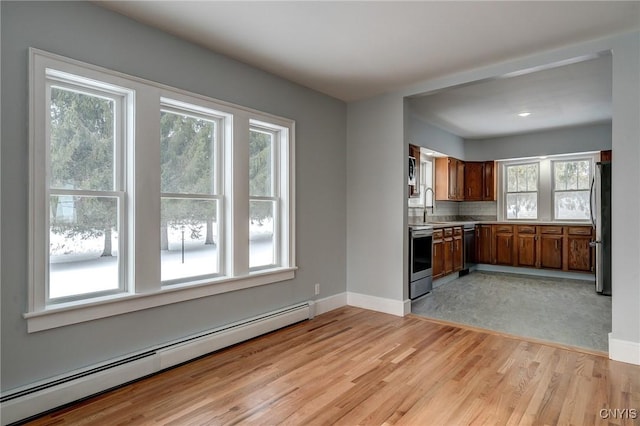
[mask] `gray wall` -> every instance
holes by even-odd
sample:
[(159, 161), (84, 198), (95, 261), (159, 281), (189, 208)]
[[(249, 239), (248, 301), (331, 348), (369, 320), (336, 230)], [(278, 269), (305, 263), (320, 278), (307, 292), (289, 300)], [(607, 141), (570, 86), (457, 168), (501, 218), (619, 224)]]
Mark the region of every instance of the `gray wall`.
[(428, 122), (410, 111), (407, 129), (408, 134), (406, 138), (409, 143), (431, 149), (440, 153), (460, 159), (465, 160), (465, 142), (463, 138), (448, 132), (439, 127)]
[(472, 161), (494, 160), (535, 156), (606, 150), (611, 149), (612, 143), (612, 127), (611, 123), (593, 125), (551, 130), (504, 137), (473, 140), (469, 139), (464, 141), (465, 160)]
[[(614, 166), (612, 176), (613, 228), (612, 232), (613, 252), (613, 315), (611, 339), (618, 346), (609, 354), (616, 359), (638, 359), (637, 349), (640, 345), (640, 268), (637, 263), (640, 256), (640, 223), (638, 216), (640, 209), (640, 143), (640, 33), (636, 32), (618, 36), (583, 42), (419, 83), (399, 91), (349, 105), (348, 135), (347, 139), (349, 158), (354, 160), (357, 152), (367, 146), (367, 139), (374, 136), (365, 128), (375, 123), (376, 128), (398, 128), (397, 108), (401, 107), (403, 98), (462, 84), (486, 79), (565, 60), (608, 50), (612, 51), (613, 65), (613, 104), (612, 147), (614, 154)], [(406, 224), (407, 208), (406, 198), (400, 199), (397, 194), (406, 194), (407, 153), (407, 138), (410, 134), (410, 119), (405, 117), (403, 134), (384, 135), (390, 147), (383, 148), (384, 155), (364, 153), (364, 159), (350, 164), (348, 188), (348, 239), (347, 254), (349, 261), (347, 289), (356, 288), (372, 296), (396, 298), (399, 293), (406, 295), (406, 261), (399, 261), (385, 250), (380, 254), (373, 253), (367, 262), (352, 262), (353, 257), (362, 256), (361, 251), (380, 242), (379, 236), (384, 237), (384, 243), (392, 247), (407, 247), (407, 233), (399, 224)], [(395, 278), (392, 283), (365, 286), (360, 280), (362, 276), (371, 276), (372, 266), (383, 273), (386, 281)], [(373, 211), (363, 226), (357, 223), (359, 217), (367, 217), (368, 211), (360, 206), (381, 208), (381, 212)], [(376, 175), (384, 170), (384, 182)], [(403, 289), (390, 289), (389, 285)]]
[[(321, 283), (321, 297), (345, 292), (346, 285), (346, 107), (344, 103), (229, 59), (86, 2), (56, 2), (46, 3), (1, 1), (2, 144), (1, 149), (2, 214), (1, 359), (1, 387), (4, 391), (227, 323), (302, 301), (314, 299), (314, 283)], [(27, 48), (31, 46), (140, 77), (296, 120), (296, 204), (297, 216), (296, 239), (298, 271), (293, 280), (30, 334), (26, 333), (26, 323), (22, 316), (27, 307), (28, 127), (28, 87)]]
[(406, 299), (406, 247), (401, 236), (406, 233), (406, 212), (401, 207), (406, 205), (406, 177), (404, 186), (399, 184), (407, 170), (393, 166), (400, 163), (407, 163), (408, 145), (402, 139), (404, 122), (402, 97), (383, 97), (351, 103), (348, 107), (347, 188), (348, 197), (347, 206), (347, 238), (348, 256), (347, 273), (348, 291), (361, 294), (399, 301)]

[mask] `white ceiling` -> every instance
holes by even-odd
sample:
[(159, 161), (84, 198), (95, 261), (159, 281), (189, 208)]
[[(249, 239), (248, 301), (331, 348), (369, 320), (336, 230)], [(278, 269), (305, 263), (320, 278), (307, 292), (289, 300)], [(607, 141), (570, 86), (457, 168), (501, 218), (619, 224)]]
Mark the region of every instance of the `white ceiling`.
[[(412, 85), (418, 82), (587, 40), (640, 29), (640, 1), (354, 1), (127, 1), (95, 0), (97, 4), (225, 55), (347, 102), (366, 98)], [(608, 120), (611, 114), (611, 77), (610, 56), (595, 61), (507, 79), (498, 79), (444, 93), (414, 102), (415, 111), (442, 127), (465, 138), (480, 138)], [(513, 115), (521, 109), (532, 109), (532, 115), (525, 120)]]
[[(411, 111), (422, 119), (463, 138), (476, 139), (523, 133), (572, 126), (577, 126), (611, 121), (612, 115), (612, 57), (608, 54), (597, 58), (511, 77), (494, 79), (447, 89), (443, 91), (410, 100)], [(520, 112), (530, 112), (528, 117), (519, 117)]]

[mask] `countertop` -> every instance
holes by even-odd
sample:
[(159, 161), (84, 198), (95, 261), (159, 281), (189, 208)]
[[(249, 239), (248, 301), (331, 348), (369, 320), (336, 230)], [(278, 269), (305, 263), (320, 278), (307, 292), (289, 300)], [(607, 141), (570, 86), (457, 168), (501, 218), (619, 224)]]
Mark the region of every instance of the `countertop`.
[(520, 225), (547, 226), (591, 226), (590, 222), (582, 222), (560, 221), (553, 222), (549, 221), (524, 221), (520, 222), (510, 221), (500, 221), (496, 220), (488, 221), (481, 220), (477, 221), (465, 220), (467, 221), (425, 221), (427, 222), (410, 220), (408, 224), (409, 228), (416, 228), (431, 227), (435, 229), (460, 226), (464, 227), (464, 225), (491, 224)]

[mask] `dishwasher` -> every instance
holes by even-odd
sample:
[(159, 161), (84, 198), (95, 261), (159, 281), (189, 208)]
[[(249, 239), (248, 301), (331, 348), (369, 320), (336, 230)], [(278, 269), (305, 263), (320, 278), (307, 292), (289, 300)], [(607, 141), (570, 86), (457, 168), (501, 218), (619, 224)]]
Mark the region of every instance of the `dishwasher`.
[(464, 246), (464, 261), (463, 268), (459, 274), (460, 276), (467, 275), (471, 266), (476, 264), (475, 253), (475, 224), (466, 224), (463, 226)]

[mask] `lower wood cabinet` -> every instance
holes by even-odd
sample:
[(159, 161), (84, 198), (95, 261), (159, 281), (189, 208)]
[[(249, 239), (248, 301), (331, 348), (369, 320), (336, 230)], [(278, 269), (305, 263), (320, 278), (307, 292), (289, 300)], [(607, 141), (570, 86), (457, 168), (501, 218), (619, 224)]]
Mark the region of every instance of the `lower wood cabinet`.
[(590, 246), (593, 230), (587, 227), (568, 227), (567, 234), (567, 269), (571, 271), (592, 272), (593, 270), (593, 260), (594, 249)]
[(463, 231), (461, 227), (454, 227), (453, 230), (453, 249), (452, 253), (453, 259), (453, 270), (454, 272), (462, 270), (463, 266)]
[(525, 225), (517, 225), (517, 237), (516, 242), (517, 248), (517, 266), (530, 267), (537, 267), (537, 243), (538, 239), (535, 226)]
[(444, 242), (443, 246), (444, 256), (444, 273), (445, 275), (449, 274), (453, 272), (453, 257), (454, 253), (453, 238), (453, 228), (443, 228), (444, 236), (443, 240)]
[(476, 225), (476, 236), (475, 240), (476, 248), (476, 261), (479, 263), (493, 263), (492, 256), (492, 225), (486, 224)]
[(444, 276), (444, 251), (443, 232), (440, 228), (440, 230), (434, 230), (433, 235), (432, 258), (433, 262), (432, 267), (432, 274), (433, 280)]
[(540, 229), (540, 238), (541, 242), (540, 253), (540, 268), (562, 269), (564, 264), (563, 253), (564, 230), (562, 226), (542, 226)]
[(432, 273), (433, 279), (437, 279), (462, 269), (464, 252), (463, 247), (463, 232), (461, 227), (445, 228), (433, 230), (433, 256)]
[(494, 246), (493, 244), (494, 252), (494, 263), (500, 265), (514, 265), (514, 242), (513, 225), (494, 225)]
[(563, 237), (556, 235), (548, 235), (542, 234), (540, 237), (541, 242), (540, 257), (540, 267), (545, 268), (558, 269), (562, 269), (563, 263)]
[(478, 263), (489, 263), (499, 265), (521, 267), (554, 269), (573, 272), (593, 272), (594, 258), (594, 249), (589, 245), (593, 238), (593, 229), (589, 226), (545, 225), (529, 224), (512, 225), (508, 224), (482, 224), (476, 226), (476, 256)]

